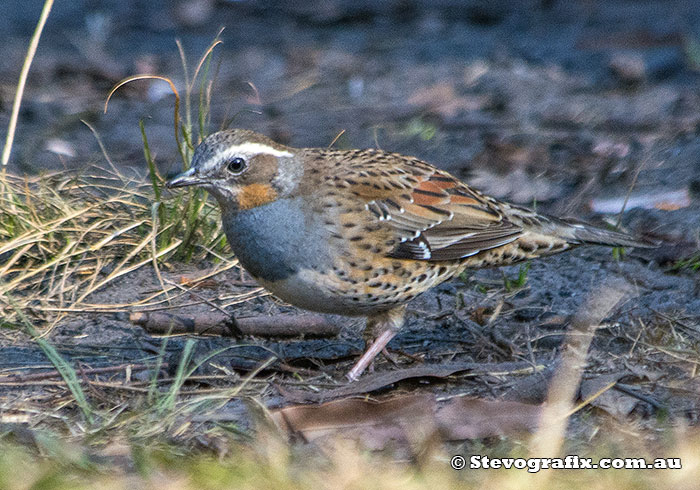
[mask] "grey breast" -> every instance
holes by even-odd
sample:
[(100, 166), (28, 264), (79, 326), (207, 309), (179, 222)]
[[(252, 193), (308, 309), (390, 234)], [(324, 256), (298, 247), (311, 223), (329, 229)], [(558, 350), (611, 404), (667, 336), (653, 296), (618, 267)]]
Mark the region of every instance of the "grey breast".
[(327, 247), (327, 231), (312, 213), (305, 212), (306, 207), (300, 197), (284, 199), (243, 211), (224, 211), (222, 216), (224, 227), (230, 246), (244, 268), (254, 277), (272, 282), (286, 279), (296, 274), (300, 269), (307, 268), (318, 270), (331, 262)]

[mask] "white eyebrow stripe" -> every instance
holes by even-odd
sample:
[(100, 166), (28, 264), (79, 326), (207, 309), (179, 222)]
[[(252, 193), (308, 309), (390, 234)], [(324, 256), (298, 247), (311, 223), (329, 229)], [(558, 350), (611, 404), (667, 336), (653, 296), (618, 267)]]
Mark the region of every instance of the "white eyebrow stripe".
[(248, 142), (230, 147), (223, 153), (225, 159), (237, 154), (253, 155), (262, 154), (266, 154), (278, 157), (291, 157), (294, 155), (289, 152), (279, 150), (264, 144), (252, 142)]

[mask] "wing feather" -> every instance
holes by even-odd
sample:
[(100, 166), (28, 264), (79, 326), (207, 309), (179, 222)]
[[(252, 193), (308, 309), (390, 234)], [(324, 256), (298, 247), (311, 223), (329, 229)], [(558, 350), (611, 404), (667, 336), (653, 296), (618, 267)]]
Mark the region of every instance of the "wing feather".
[[(367, 150), (363, 159), (359, 158), (348, 161), (343, 173), (335, 178), (346, 183), (349, 191), (366, 202), (366, 207), (376, 219), (383, 222), (394, 232), (398, 245), (389, 253), (389, 257), (436, 261), (461, 259), (489, 249), (501, 246), (516, 240), (522, 233), (522, 228), (508, 220), (497, 201), (487, 197), (446, 173), (425, 162), (396, 154), (389, 154), (376, 150)], [(371, 173), (367, 172), (371, 159), (377, 166)]]

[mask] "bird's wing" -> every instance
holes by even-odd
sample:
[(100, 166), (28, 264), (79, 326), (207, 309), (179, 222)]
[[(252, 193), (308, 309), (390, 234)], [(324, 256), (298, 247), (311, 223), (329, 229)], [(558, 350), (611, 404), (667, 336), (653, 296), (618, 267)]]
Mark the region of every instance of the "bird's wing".
[(344, 169), (334, 176), (336, 183), (347, 187), (350, 192), (365, 201), (367, 210), (378, 220), (384, 222), (395, 231), (399, 244), (390, 252), (390, 257), (434, 261), (460, 259), (512, 242), (522, 234), (522, 228), (508, 220), (498, 202), (470, 188), (450, 175), (425, 162), (400, 155), (368, 150), (365, 156), (353, 158)]

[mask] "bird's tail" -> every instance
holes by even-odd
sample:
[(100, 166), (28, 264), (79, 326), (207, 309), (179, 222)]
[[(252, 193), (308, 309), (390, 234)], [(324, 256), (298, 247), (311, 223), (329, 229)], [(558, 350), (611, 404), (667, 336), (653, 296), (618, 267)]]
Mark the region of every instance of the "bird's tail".
[(550, 222), (556, 229), (556, 234), (562, 238), (575, 244), (586, 244), (601, 245), (617, 247), (617, 246), (643, 248), (654, 248), (659, 246), (659, 243), (642, 237), (636, 237), (620, 232), (605, 229), (588, 224), (584, 222), (572, 219), (564, 219), (549, 217)]

